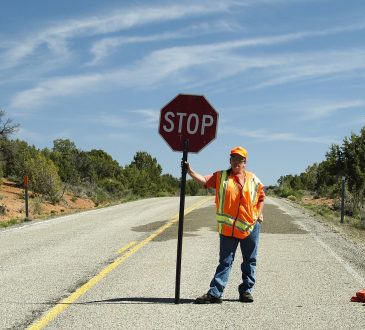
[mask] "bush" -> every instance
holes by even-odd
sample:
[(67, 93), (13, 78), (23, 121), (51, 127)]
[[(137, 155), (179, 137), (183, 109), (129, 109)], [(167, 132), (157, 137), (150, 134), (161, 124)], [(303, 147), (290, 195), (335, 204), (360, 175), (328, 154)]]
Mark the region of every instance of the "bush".
[(186, 193), (187, 195), (196, 196), (198, 194), (199, 190), (201, 187), (201, 185), (194, 181), (195, 180), (190, 179), (186, 181)]
[(319, 207), (317, 212), (322, 216), (326, 216), (330, 213), (330, 209), (326, 206), (321, 206)]
[(108, 193), (104, 190), (98, 187), (91, 198), (95, 204), (95, 206), (99, 206), (100, 204), (104, 204), (110, 200), (110, 197)]
[(48, 198), (52, 203), (56, 203), (60, 201), (62, 190), (62, 184), (56, 167), (52, 161), (48, 159), (41, 153), (37, 153), (35, 156), (26, 159), (25, 164), (25, 169), (29, 176), (29, 185), (33, 192), (42, 194)]
[(165, 191), (161, 191), (157, 193), (156, 197), (168, 197), (171, 195), (167, 192)]
[(121, 182), (117, 180), (109, 178), (107, 179), (105, 179), (101, 180), (99, 184), (101, 188), (107, 192), (109, 194), (115, 197), (115, 198), (119, 198), (122, 196), (124, 188)]
[(4, 228), (9, 227), (9, 226), (14, 225), (20, 222), (18, 219), (11, 219), (7, 221), (0, 222), (0, 227)]
[(297, 190), (286, 187), (279, 187), (275, 192), (278, 196), (283, 198), (287, 198), (291, 199), (289, 197), (297, 199), (301, 199), (304, 195), (304, 191), (302, 190)]
[(43, 211), (42, 201), (43, 203), (43, 201), (41, 197), (38, 196), (31, 200), (30, 205), (33, 214), (35, 214), (40, 215)]

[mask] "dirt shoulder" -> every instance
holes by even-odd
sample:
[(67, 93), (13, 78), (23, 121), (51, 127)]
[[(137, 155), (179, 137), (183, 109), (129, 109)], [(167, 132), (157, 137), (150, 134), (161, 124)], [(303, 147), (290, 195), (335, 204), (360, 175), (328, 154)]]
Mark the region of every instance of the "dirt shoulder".
[(347, 216), (344, 217), (344, 221), (342, 224), (340, 220), (341, 219), (340, 212), (333, 211), (333, 206), (334, 200), (325, 198), (314, 198), (306, 197), (299, 201), (295, 201), (275, 197), (277, 201), (278, 199), (296, 208), (300, 209), (304, 213), (314, 218), (319, 222), (333, 229), (333, 231), (338, 233), (346, 239), (350, 240), (365, 250), (365, 230), (361, 226), (360, 220), (355, 219)]
[[(62, 200), (60, 203), (54, 204), (48, 202), (41, 198), (35, 198), (36, 196), (29, 190), (29, 219), (39, 219), (57, 215), (74, 213), (79, 211), (91, 209), (95, 207), (94, 203), (91, 199), (76, 197), (70, 194), (65, 193)], [(25, 219), (25, 207), (24, 190), (22, 187), (18, 187), (14, 182), (6, 179), (2, 179), (2, 183), (0, 187), (0, 207), (2, 211), (0, 215), (0, 225), (12, 221), (19, 221), (20, 222)]]

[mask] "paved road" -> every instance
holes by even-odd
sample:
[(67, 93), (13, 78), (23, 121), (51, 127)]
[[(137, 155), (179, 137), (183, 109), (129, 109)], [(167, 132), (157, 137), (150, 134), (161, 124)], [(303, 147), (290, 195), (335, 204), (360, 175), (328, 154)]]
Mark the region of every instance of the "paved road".
[[(258, 280), (254, 294), (255, 300), (254, 304), (243, 304), (237, 301), (238, 295), (237, 291), (240, 275), (238, 255), (227, 287), (222, 305), (193, 305), (193, 299), (206, 292), (217, 263), (218, 238), (215, 228), (213, 198), (185, 216), (180, 304), (174, 305), (177, 225), (171, 223), (160, 233), (150, 237), (178, 212), (178, 199), (167, 198), (134, 202), (111, 208), (50, 221), (46, 223), (0, 232), (0, 276), (2, 283), (0, 291), (0, 329), (22, 329), (31, 324), (48, 329), (234, 329), (240, 328), (263, 329), (365, 329), (365, 304), (350, 302), (351, 296), (358, 290), (365, 286), (364, 255), (348, 241), (342, 238), (330, 228), (311, 218), (300, 210), (281, 200), (269, 199), (265, 207), (259, 253)], [(187, 198), (187, 208), (205, 199), (197, 198)]]

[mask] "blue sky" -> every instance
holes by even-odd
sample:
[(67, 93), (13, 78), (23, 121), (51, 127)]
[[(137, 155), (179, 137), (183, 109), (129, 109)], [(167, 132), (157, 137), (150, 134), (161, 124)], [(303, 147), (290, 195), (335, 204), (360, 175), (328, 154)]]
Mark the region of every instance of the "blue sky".
[(123, 166), (130, 164), (136, 151), (146, 151), (158, 160), (164, 171), (179, 178), (181, 153), (172, 151), (158, 133), (160, 109), (179, 93), (204, 95), (219, 113), (217, 138), (197, 154), (189, 153), (189, 159), (194, 169), (204, 174), (228, 167), (229, 149), (240, 144), (249, 151), (248, 168), (256, 173), (266, 185), (274, 184), (281, 175), (300, 173), (313, 163), (322, 161), (331, 143), (341, 144), (345, 136), (358, 132), (365, 124), (365, 2), (361, 0), (282, 0), (199, 1), (96, 1), (0, 0), (0, 106), (21, 128), (13, 138), (20, 138), (39, 148), (52, 147), (54, 139), (69, 138), (82, 150), (103, 149)]

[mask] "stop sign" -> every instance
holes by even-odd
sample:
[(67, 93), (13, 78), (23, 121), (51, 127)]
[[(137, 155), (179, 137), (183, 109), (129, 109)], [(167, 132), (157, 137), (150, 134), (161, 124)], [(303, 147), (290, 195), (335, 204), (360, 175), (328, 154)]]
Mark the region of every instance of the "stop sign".
[(212, 141), (216, 136), (218, 114), (214, 108), (209, 103), (204, 96), (194, 95), (179, 94), (165, 106), (161, 110), (159, 128), (159, 133), (174, 151), (184, 151), (184, 141), (188, 140), (188, 152), (198, 153), (202, 148)]

